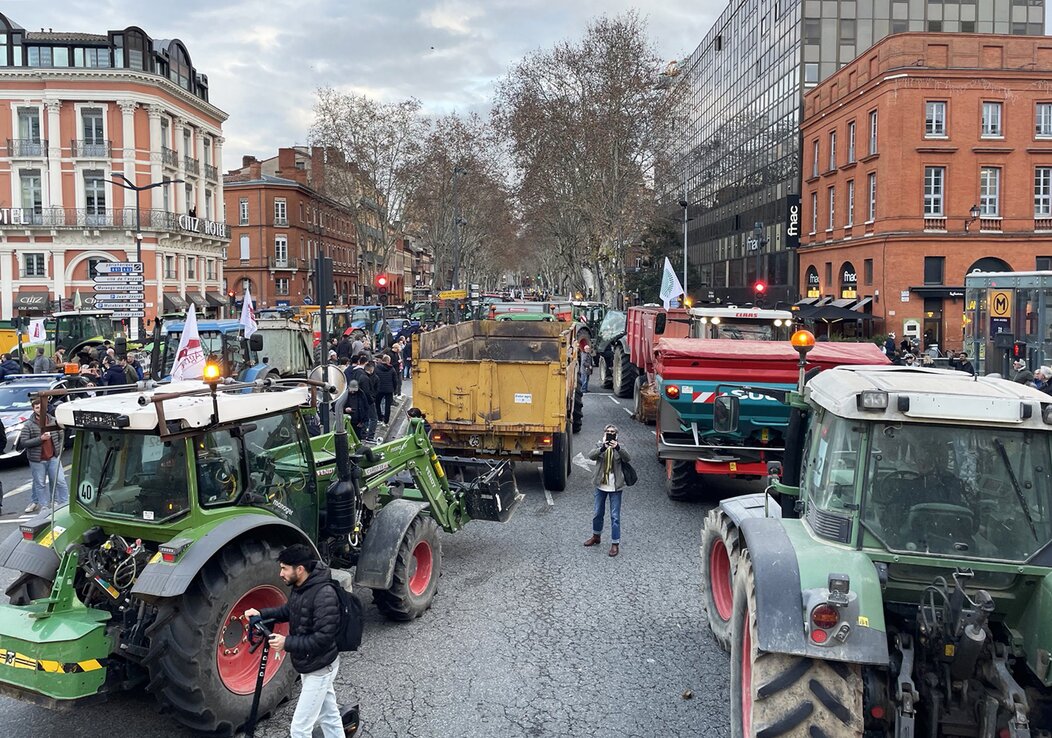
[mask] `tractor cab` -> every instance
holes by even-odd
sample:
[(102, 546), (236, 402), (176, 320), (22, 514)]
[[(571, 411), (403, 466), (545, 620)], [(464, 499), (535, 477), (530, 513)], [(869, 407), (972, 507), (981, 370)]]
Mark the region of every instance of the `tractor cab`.
[[(204, 354), (219, 364), (222, 376), (237, 377), (244, 379), (252, 379), (246, 374), (261, 365), (261, 353), (263, 349), (263, 335), (257, 334), (247, 341), (243, 336), (243, 327), (240, 322), (233, 320), (198, 320), (198, 332)], [(184, 324), (180, 321), (172, 321), (165, 324), (158, 360), (157, 378), (170, 376), (182, 335)]]
[(72, 358), (83, 347), (100, 345), (107, 340), (115, 343), (117, 336), (113, 323), (112, 312), (106, 311), (55, 312), (54, 321), (55, 351), (59, 348), (65, 349), (67, 358)]

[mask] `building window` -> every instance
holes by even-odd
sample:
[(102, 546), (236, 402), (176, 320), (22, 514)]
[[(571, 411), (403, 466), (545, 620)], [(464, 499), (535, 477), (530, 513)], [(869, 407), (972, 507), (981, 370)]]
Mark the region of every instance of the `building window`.
[(46, 277), (45, 265), (47, 256), (43, 253), (25, 253), (23, 256), (23, 277)]
[(289, 295), (289, 284), (290, 280), (287, 278), (277, 278), (275, 281), (276, 294), (281, 295)]
[(853, 225), (855, 204), (855, 185), (854, 180), (849, 180), (847, 183), (847, 192), (846, 223), (845, 225), (849, 227)]
[(1003, 136), (1002, 122), (1002, 103), (998, 102), (984, 102), (982, 106), (982, 137), (999, 137)]
[(1037, 256), (1036, 258), (1035, 267), (1037, 271), (1048, 271), (1052, 270), (1052, 256)]
[(205, 192), (205, 209), (204, 216), (206, 220), (215, 220), (213, 210), (213, 196), (211, 191), (207, 190)]
[(1037, 103), (1036, 108), (1035, 133), (1037, 137), (1052, 137), (1052, 103)]
[(980, 215), (986, 217), (999, 217), (999, 206), (1000, 182), (1001, 169), (994, 167), (981, 167), (980, 172)]
[(24, 219), (35, 224), (42, 224), (43, 220), (42, 211), (43, 207), (41, 173), (40, 169), (20, 170), (21, 198)]
[(9, 155), (15, 154), (23, 156), (40, 156), (44, 154), (41, 136), (40, 114), (38, 108), (19, 107), (17, 112), (18, 120), (18, 136), (20, 140), (17, 145), (17, 152), (9, 152)]
[(247, 198), (241, 198), (239, 201), (239, 225), (247, 225), (249, 222), (249, 203)]
[(168, 118), (163, 115), (160, 120), (161, 132), (161, 145), (167, 148), (171, 148), (171, 141), (170, 126)]
[(813, 142), (812, 176), (815, 177), (819, 176), (819, 142), (816, 138)]
[(32, 67), (53, 67), (53, 62), (52, 47), (27, 47), (27, 66)]
[(1035, 217), (1045, 218), (1052, 217), (1052, 167), (1039, 167), (1035, 169), (1034, 188), (1034, 213)]
[(834, 228), (835, 222), (835, 187), (828, 187), (828, 223), (827, 230), (830, 231)]
[(818, 193), (813, 191), (811, 201), (811, 223), (810, 234), (815, 234), (817, 230), (818, 216)]
[(304, 205), (302, 201), (298, 202), (299, 222), (305, 222), (304, 211)]
[(164, 255), (164, 279), (177, 279), (175, 260), (175, 255)]
[(869, 173), (867, 185), (868, 195), (867, 222), (872, 223), (875, 219), (876, 207), (877, 185), (876, 173)]
[(814, 85), (818, 83), (819, 79), (819, 63), (809, 62), (804, 64), (804, 82), (808, 85)]
[(946, 101), (926, 101), (925, 135), (929, 137), (942, 137), (946, 136)]
[(206, 280), (215, 280), (217, 275), (216, 268), (216, 261), (213, 259), (206, 259)]
[(185, 183), (184, 188), (187, 212), (191, 217), (197, 217), (196, 206), (195, 202), (193, 185), (189, 183)]
[(83, 139), (82, 149), (79, 153), (83, 156), (94, 157), (108, 157), (105, 144), (103, 110), (94, 108), (83, 108), (81, 112)]
[(873, 259), (864, 259), (863, 266), (864, 266), (863, 273), (864, 275), (863, 280), (865, 286), (871, 286), (873, 283)]
[(924, 285), (942, 285), (944, 282), (944, 275), (945, 257), (941, 256), (926, 256), (924, 259)]
[(837, 167), (837, 153), (836, 149), (837, 137), (836, 131), (831, 131), (829, 135), (829, 170), (835, 170)]
[(286, 267), (288, 264), (288, 250), (287, 237), (283, 236), (275, 236), (274, 251), (275, 265), (279, 267)]
[(196, 264), (197, 260), (196, 257), (188, 256), (186, 260), (186, 275), (187, 279), (196, 279)]
[(941, 217), (945, 214), (943, 207), (944, 201), (945, 167), (925, 167), (924, 176), (924, 200), (923, 204), (925, 217)]
[(287, 215), (287, 204), (285, 198), (277, 198), (274, 202), (274, 217), (275, 225), (284, 226), (288, 224)]
[(869, 113), (869, 144), (868, 153), (871, 155), (876, 154), (878, 150), (877, 147), (878, 115), (878, 111), (874, 110)]
[(827, 289), (832, 287), (832, 262), (826, 262), (824, 272), (825, 270), (825, 282)]
[(848, 142), (847, 159), (848, 163), (853, 163), (856, 159), (856, 125), (854, 121), (848, 122)]
[(240, 247), (240, 261), (246, 261), (250, 260), (250, 238), (248, 234), (242, 234), (239, 239)]
[(104, 225), (106, 216), (106, 198), (104, 176), (103, 170), (84, 170), (84, 183), (86, 218), (88, 225)]

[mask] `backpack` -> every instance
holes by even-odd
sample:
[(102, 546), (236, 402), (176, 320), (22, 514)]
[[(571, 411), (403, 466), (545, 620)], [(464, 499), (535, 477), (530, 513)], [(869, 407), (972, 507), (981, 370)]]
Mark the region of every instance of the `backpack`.
[(336, 592), (340, 609), (340, 619), (336, 637), (337, 650), (341, 652), (358, 650), (362, 641), (364, 625), (364, 610), (362, 602), (356, 593), (349, 592), (335, 580), (330, 580)]
[(621, 468), (624, 480), (626, 486), (632, 486), (636, 484), (638, 480), (638, 475), (636, 471), (629, 462), (621, 460)]

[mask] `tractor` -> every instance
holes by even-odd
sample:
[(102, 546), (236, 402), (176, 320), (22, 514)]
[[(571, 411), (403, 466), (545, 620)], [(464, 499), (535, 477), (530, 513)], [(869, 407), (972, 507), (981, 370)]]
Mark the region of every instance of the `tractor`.
[[(798, 386), (780, 397), (791, 408), (784, 459), (770, 464), (766, 492), (727, 499), (707, 515), (702, 531), (702, 598), (711, 632), (730, 655), (730, 721), (732, 738), (775, 736), (846, 738), (896, 737), (1049, 738), (1052, 717), (1052, 398), (1038, 390), (1008, 381), (945, 370), (887, 366), (840, 366), (805, 378), (805, 357), (815, 339), (802, 330), (791, 339), (800, 353)], [(716, 399), (715, 424), (728, 431), (736, 426), (741, 399), (729, 392)]]
[[(507, 466), (491, 462), (470, 483), (450, 483), (419, 419), (411, 419), (406, 435), (372, 448), (361, 445), (347, 422), (340, 422), (347, 393), (337, 386), (338, 370), (316, 380), (223, 381), (209, 365), (205, 380), (132, 388), (113, 396), (76, 398), (58, 405), (57, 423), (76, 430), (69, 506), (29, 520), (0, 545), (0, 564), (20, 573), (8, 591), (11, 603), (0, 606), (0, 693), (46, 706), (67, 708), (123, 690), (145, 688), (176, 721), (204, 733), (232, 735), (249, 717), (260, 657), (249, 652), (247, 609), (281, 605), (288, 593), (278, 574), (277, 554), (292, 542), (309, 545), (340, 580), (368, 589), (378, 610), (390, 620), (413, 620), (432, 606), (442, 568), (441, 530), (453, 534), (474, 518), (506, 522), (521, 496), (503, 480)], [(267, 714), (288, 697), (296, 676), (283, 654), (271, 654), (258, 711)], [(314, 414), (334, 404), (333, 433), (310, 435)]]

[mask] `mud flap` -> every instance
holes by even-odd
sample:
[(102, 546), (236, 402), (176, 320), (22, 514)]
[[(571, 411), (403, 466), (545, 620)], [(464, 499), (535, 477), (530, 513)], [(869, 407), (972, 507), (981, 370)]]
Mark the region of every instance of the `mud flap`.
[(379, 590), (385, 590), (391, 587), (397, 554), (403, 538), (409, 526), (419, 513), (428, 507), (428, 502), (415, 502), (403, 499), (394, 499), (380, 509), (369, 528), (364, 540), (356, 568), (354, 585)]

